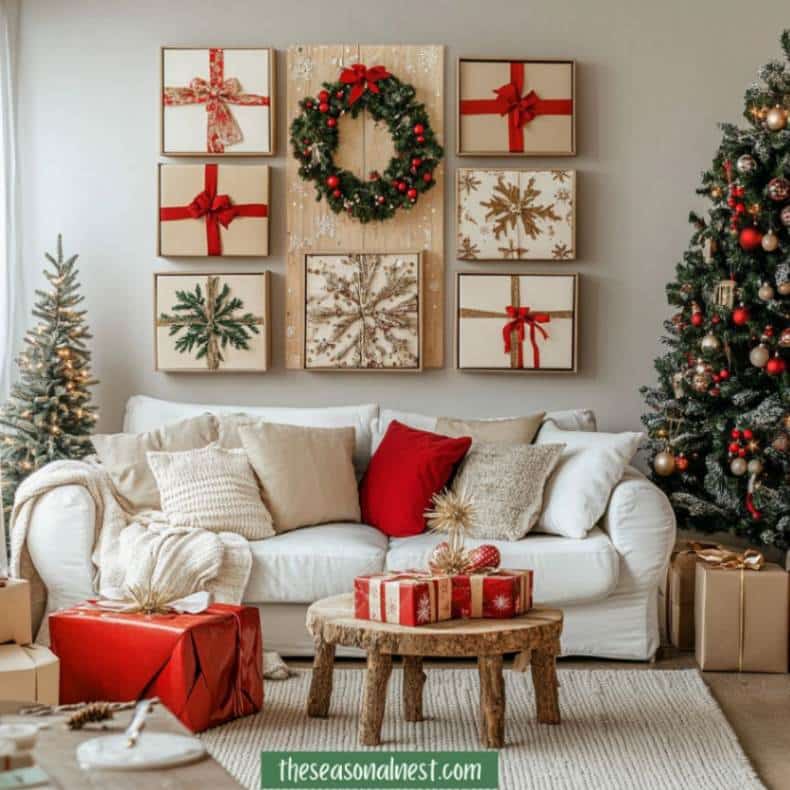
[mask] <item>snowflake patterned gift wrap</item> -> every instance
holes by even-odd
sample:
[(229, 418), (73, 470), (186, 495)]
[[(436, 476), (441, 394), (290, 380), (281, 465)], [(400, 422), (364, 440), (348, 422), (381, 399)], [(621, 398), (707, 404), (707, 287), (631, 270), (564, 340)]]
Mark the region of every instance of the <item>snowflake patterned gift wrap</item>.
[(162, 49), (162, 84), (161, 153), (168, 156), (209, 154), (214, 155), (269, 155), (273, 153), (273, 51), (267, 48), (177, 48), (167, 47)]
[(269, 276), (268, 272), (256, 274), (195, 274), (155, 274), (155, 349), (157, 370), (175, 372), (223, 372), (264, 371), (268, 368), (270, 337), (269, 302)]
[(574, 372), (577, 368), (578, 274), (514, 274), (458, 273), (457, 281), (456, 360), (458, 368), (467, 370), (556, 371)]
[(575, 229), (576, 173), (572, 170), (459, 169), (457, 173), (457, 257), (462, 260), (573, 260), (576, 256)]
[(532, 609), (533, 571), (500, 569), (489, 573), (475, 574), (461, 574), (452, 576), (452, 618), (480, 618), (503, 619), (515, 617), (523, 614)]
[(355, 578), (354, 585), (355, 616), (360, 619), (394, 623), (406, 626), (417, 626), (452, 619), (452, 582), (450, 576), (414, 571), (364, 574)]
[(267, 256), (269, 233), (269, 167), (264, 165), (249, 165), (208, 164), (204, 165), (159, 165), (159, 254), (163, 256)]
[(315, 370), (371, 370), (420, 371), (422, 366), (422, 298), (420, 253), (312, 253), (305, 256), (305, 368)]

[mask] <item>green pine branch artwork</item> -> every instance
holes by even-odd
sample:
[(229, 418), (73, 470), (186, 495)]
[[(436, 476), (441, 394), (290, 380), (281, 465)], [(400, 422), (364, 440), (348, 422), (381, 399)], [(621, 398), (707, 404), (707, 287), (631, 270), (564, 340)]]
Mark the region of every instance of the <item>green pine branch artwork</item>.
[(226, 358), (223, 353), (228, 347), (248, 351), (253, 334), (258, 335), (264, 319), (249, 312), (242, 313), (244, 302), (239, 297), (231, 295), (231, 287), (225, 282), (220, 289), (220, 277), (208, 276), (205, 291), (198, 282), (193, 290), (176, 290), (177, 302), (171, 307), (171, 313), (161, 313), (156, 325), (169, 327), (168, 336), (177, 337), (174, 347), (181, 354), (193, 354), (196, 360), (205, 360), (208, 370), (217, 371)]

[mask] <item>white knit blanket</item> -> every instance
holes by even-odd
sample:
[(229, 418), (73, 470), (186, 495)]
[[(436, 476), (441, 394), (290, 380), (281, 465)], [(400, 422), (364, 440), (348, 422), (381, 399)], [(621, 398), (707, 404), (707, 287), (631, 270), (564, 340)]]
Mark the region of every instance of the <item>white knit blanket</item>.
[(34, 623), (42, 622), (37, 641), (48, 641), (45, 612), (46, 592), (27, 551), (26, 540), (33, 511), (40, 497), (55, 488), (66, 485), (83, 486), (94, 503), (97, 531), (92, 557), (95, 568), (94, 592), (141, 585), (166, 592), (170, 597), (179, 598), (200, 590), (210, 591), (218, 602), (240, 604), (250, 575), (252, 559), (249, 545), (245, 538), (230, 532), (213, 533), (202, 529), (171, 526), (163, 513), (151, 511), (133, 513), (126, 509), (117, 495), (109, 474), (97, 462), (64, 460), (51, 463), (26, 478), (17, 490), (10, 526), (11, 548), (10, 575), (30, 579), (33, 587)]

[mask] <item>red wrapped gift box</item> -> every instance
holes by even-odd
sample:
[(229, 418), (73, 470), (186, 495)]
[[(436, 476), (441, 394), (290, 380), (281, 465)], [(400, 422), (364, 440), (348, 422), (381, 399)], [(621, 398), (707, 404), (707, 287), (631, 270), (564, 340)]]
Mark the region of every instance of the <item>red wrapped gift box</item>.
[(355, 578), (354, 586), (355, 616), (362, 619), (394, 623), (406, 626), (419, 626), (451, 618), (452, 583), (449, 576), (407, 571), (364, 575)]
[(89, 604), (61, 611), (50, 616), (51, 649), (60, 658), (60, 702), (64, 704), (85, 701), (124, 701), (156, 697), (191, 731), (198, 732), (230, 720), (260, 711), (263, 701), (262, 646), (259, 615), (256, 608), (221, 604), (214, 604), (201, 614), (173, 614), (151, 615), (114, 613), (95, 608)]
[(525, 613), (532, 608), (533, 573), (531, 570), (509, 570), (501, 569), (487, 574), (461, 574), (452, 576), (452, 617), (457, 618), (491, 618), (496, 619), (511, 618)]

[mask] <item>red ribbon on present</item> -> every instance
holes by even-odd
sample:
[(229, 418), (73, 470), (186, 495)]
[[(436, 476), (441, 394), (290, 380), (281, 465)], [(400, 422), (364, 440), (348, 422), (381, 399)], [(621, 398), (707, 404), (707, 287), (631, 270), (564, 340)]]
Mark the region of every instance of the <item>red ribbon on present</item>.
[(344, 84), (353, 86), (350, 92), (348, 101), (350, 106), (361, 98), (366, 89), (374, 93), (381, 93), (377, 82), (392, 75), (381, 65), (368, 68), (362, 64), (357, 63), (341, 71), (340, 82)]
[(207, 255), (222, 255), (220, 225), (226, 229), (236, 217), (251, 217), (264, 218), (268, 216), (268, 206), (262, 203), (234, 204), (229, 195), (217, 195), (218, 164), (206, 164), (204, 172), (204, 190), (195, 197), (188, 206), (160, 207), (160, 221), (167, 221), (204, 218), (206, 229)]
[(224, 145), (232, 145), (241, 142), (243, 138), (241, 130), (228, 105), (233, 104), (248, 106), (270, 106), (270, 97), (256, 94), (242, 93), (240, 81), (236, 78), (224, 79), (224, 50), (219, 48), (209, 48), (209, 82), (200, 77), (193, 78), (187, 87), (165, 87), (163, 91), (163, 102), (165, 106), (177, 106), (195, 104), (205, 104), (208, 116), (207, 129), (207, 150), (211, 153), (224, 153)]
[(502, 331), (504, 342), (505, 353), (511, 353), (512, 345), (512, 334), (516, 332), (518, 343), (518, 358), (517, 367), (520, 369), (524, 367), (523, 354), (523, 345), (525, 338), (525, 326), (529, 326), (530, 343), (532, 347), (534, 368), (540, 368), (540, 354), (535, 332), (540, 332), (544, 339), (548, 339), (548, 333), (540, 324), (551, 322), (551, 316), (545, 312), (532, 312), (529, 307), (517, 307), (509, 304), (505, 309), (510, 319), (504, 326)]
[(573, 99), (541, 99), (533, 89), (523, 96), (525, 70), (523, 62), (510, 62), (510, 82), (495, 89), (496, 99), (469, 99), (460, 101), (460, 111), (462, 115), (474, 115), (497, 114), (508, 117), (509, 151), (513, 153), (520, 153), (524, 151), (524, 140), (523, 127), (536, 117), (542, 115), (571, 115), (573, 110)]

